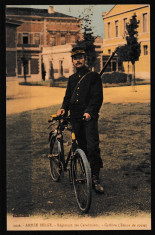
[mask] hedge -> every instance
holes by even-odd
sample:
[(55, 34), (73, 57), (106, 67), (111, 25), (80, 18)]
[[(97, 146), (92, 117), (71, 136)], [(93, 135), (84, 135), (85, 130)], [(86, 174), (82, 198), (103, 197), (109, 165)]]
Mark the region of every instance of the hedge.
[[(116, 83), (126, 83), (127, 81), (127, 74), (118, 72), (114, 72), (110, 73), (106, 73), (102, 75), (102, 82), (105, 83), (111, 83), (109, 84)], [(129, 81), (131, 81), (131, 73), (129, 76)]]

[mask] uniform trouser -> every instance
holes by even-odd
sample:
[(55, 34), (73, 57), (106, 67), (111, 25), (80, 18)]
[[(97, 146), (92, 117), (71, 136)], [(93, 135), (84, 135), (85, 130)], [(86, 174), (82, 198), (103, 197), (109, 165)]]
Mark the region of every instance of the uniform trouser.
[(98, 125), (98, 120), (92, 119), (88, 121), (77, 122), (72, 120), (72, 126), (74, 133), (75, 131), (76, 138), (78, 142), (79, 148), (80, 148), (86, 153), (89, 163), (90, 161), (91, 170), (93, 175), (99, 175), (100, 168), (104, 167), (103, 166), (102, 160), (100, 156), (99, 140)]

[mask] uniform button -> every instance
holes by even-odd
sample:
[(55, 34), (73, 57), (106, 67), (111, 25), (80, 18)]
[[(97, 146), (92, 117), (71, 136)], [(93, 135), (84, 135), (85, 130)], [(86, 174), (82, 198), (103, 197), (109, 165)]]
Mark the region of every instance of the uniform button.
[(76, 100), (77, 102), (79, 101), (77, 100)]
[(79, 89), (79, 87), (76, 88)]
[(77, 92), (77, 97), (79, 95)]
[(78, 76), (81, 77), (81, 75)]

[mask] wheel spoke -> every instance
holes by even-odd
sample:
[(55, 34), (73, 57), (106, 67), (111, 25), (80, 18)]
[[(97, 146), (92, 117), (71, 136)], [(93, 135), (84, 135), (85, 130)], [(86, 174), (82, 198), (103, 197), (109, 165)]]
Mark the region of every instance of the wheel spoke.
[(90, 170), (89, 165), (85, 155), (83, 151), (81, 150), (82, 152), (75, 155), (73, 162), (73, 181), (75, 193), (79, 207), (83, 212), (85, 212), (89, 209), (91, 201), (91, 187)]
[(49, 160), (50, 158), (50, 173), (53, 180), (53, 181), (57, 181), (61, 178), (60, 177), (62, 170), (62, 165), (59, 159), (59, 156), (60, 152), (58, 146), (58, 142), (55, 138), (51, 138), (50, 143), (50, 155)]

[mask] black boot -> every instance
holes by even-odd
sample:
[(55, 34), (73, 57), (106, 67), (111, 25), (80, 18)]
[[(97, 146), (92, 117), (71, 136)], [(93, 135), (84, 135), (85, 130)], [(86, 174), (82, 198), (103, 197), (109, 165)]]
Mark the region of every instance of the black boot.
[(100, 169), (92, 169), (92, 185), (96, 193), (103, 194), (104, 192), (104, 188), (101, 186), (99, 178), (99, 173)]

